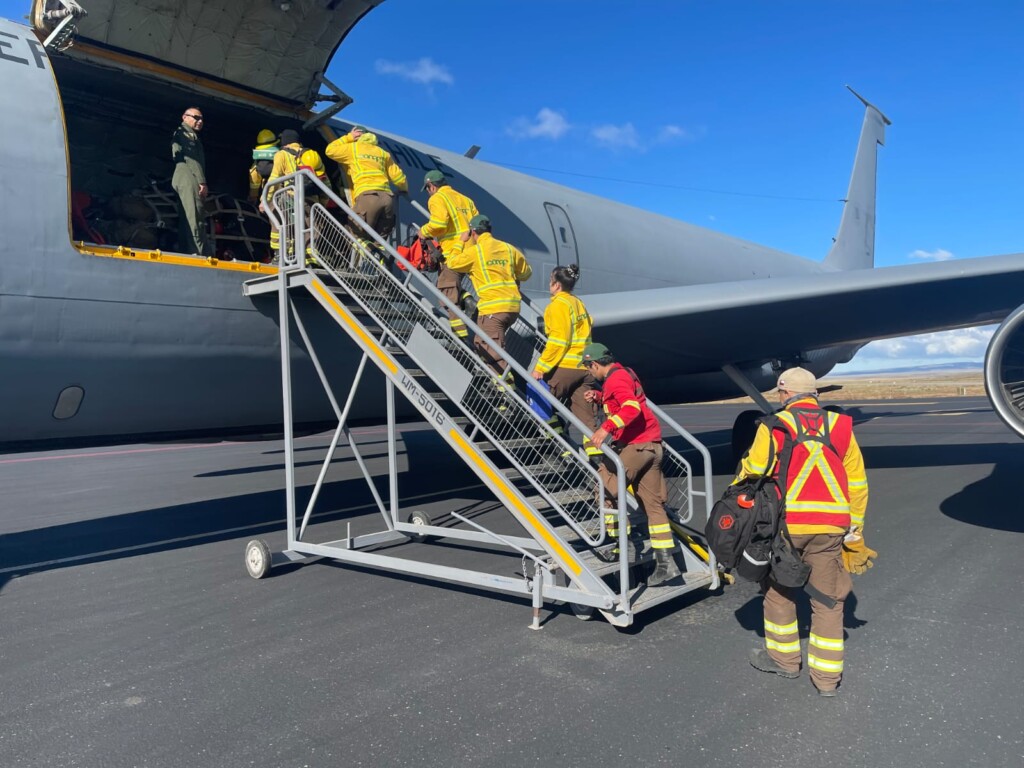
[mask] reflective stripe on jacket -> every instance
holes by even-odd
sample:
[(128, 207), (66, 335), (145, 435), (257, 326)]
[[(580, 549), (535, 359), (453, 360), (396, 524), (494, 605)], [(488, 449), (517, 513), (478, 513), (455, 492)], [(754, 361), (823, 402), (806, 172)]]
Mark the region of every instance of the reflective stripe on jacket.
[(623, 445), (660, 441), (662, 437), (660, 424), (646, 403), (646, 398), (639, 380), (631, 370), (616, 362), (602, 384), (600, 399), (608, 418), (601, 424), (601, 428), (610, 434), (616, 443)]
[(479, 213), (475, 203), (468, 197), (459, 193), (446, 184), (436, 191), (428, 200), (428, 207), (430, 214), (430, 220), (420, 228), (420, 237), (437, 239), (443, 253), (447, 256), (458, 243), (458, 237), (461, 233), (469, 230), (469, 220)]
[(554, 296), (544, 312), (544, 323), (547, 342), (542, 354), (536, 365), (537, 370), (546, 373), (557, 367), (577, 369), (582, 359), (582, 350), (591, 341), (592, 321), (582, 301), (572, 294), (563, 291)]
[(390, 153), (377, 145), (375, 134), (364, 133), (357, 139), (353, 139), (351, 135), (345, 135), (327, 145), (326, 152), (327, 156), (342, 166), (352, 183), (352, 200), (367, 192), (376, 191), (391, 192), (391, 183), (402, 192), (408, 191), (408, 183), (404, 172), (394, 161)]
[(479, 315), (487, 315), (505, 312), (519, 312), (521, 299), (518, 283), (528, 279), (532, 274), (532, 269), (521, 252), (513, 246), (497, 239), (487, 232), (478, 235), (476, 245), (455, 241), (445, 262), (452, 271), (469, 274), (479, 298), (477, 307)]

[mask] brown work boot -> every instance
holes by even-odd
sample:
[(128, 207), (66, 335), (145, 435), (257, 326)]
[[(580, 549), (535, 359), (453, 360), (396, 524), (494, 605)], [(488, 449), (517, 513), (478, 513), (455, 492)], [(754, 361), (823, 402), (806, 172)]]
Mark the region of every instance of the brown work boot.
[(767, 649), (763, 648), (758, 648), (750, 651), (749, 660), (751, 666), (760, 671), (778, 675), (784, 678), (793, 679), (800, 676), (800, 669), (793, 671), (787, 670), (778, 665), (776, 661), (769, 656)]

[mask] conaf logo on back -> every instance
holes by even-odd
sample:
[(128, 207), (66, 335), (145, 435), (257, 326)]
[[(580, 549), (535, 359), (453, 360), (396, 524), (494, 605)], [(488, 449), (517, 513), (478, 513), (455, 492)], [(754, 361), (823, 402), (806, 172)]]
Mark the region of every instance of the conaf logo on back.
[(718, 524), (721, 529), (726, 530), (730, 529), (734, 524), (734, 518), (730, 515), (723, 515), (719, 520)]

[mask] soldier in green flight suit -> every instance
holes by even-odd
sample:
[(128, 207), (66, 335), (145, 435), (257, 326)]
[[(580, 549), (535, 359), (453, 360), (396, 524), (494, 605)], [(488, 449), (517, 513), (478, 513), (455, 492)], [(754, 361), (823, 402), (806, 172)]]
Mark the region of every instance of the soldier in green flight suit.
[(203, 126), (203, 115), (197, 107), (189, 107), (183, 114), (182, 123), (175, 131), (172, 142), (172, 158), (175, 165), (171, 184), (179, 198), (179, 252), (203, 256), (210, 255), (205, 217), (204, 201), (208, 192), (205, 173), (205, 157), (203, 147), (198, 135)]

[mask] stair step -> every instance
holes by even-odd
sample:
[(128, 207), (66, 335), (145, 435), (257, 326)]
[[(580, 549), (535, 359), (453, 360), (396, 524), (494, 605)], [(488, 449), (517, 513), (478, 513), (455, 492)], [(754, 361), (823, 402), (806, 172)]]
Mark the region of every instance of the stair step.
[[(508, 450), (517, 450), (529, 448), (540, 448), (547, 444), (548, 440), (545, 438), (511, 438), (501, 442), (501, 446)], [(498, 450), (497, 446), (489, 440), (484, 439), (476, 444), (483, 451), (489, 451)]]
[[(563, 507), (567, 505), (585, 503), (596, 504), (592, 490), (570, 489), (550, 494), (552, 498), (558, 505)], [(550, 505), (545, 497), (538, 494), (526, 498), (526, 501), (531, 504), (534, 508), (543, 509)]]
[(687, 572), (683, 574), (681, 583), (655, 587), (649, 587), (645, 584), (638, 585), (635, 589), (630, 591), (630, 604), (634, 614), (653, 607), (681, 595), (709, 585), (711, 583), (713, 574), (709, 571), (701, 571)]
[(512, 479), (535, 477), (541, 477), (560, 474), (571, 470), (571, 466), (567, 467), (556, 460), (542, 462), (526, 465), (522, 467), (513, 466), (502, 470), (502, 474), (507, 478)]
[[(612, 542), (592, 550), (588, 549), (577, 553), (580, 559), (586, 564), (589, 569), (599, 576), (617, 573), (620, 567), (618, 557), (610, 555), (616, 544)], [(630, 567), (654, 561), (654, 554), (649, 544), (645, 542), (643, 549), (637, 553), (636, 558), (630, 563)]]

